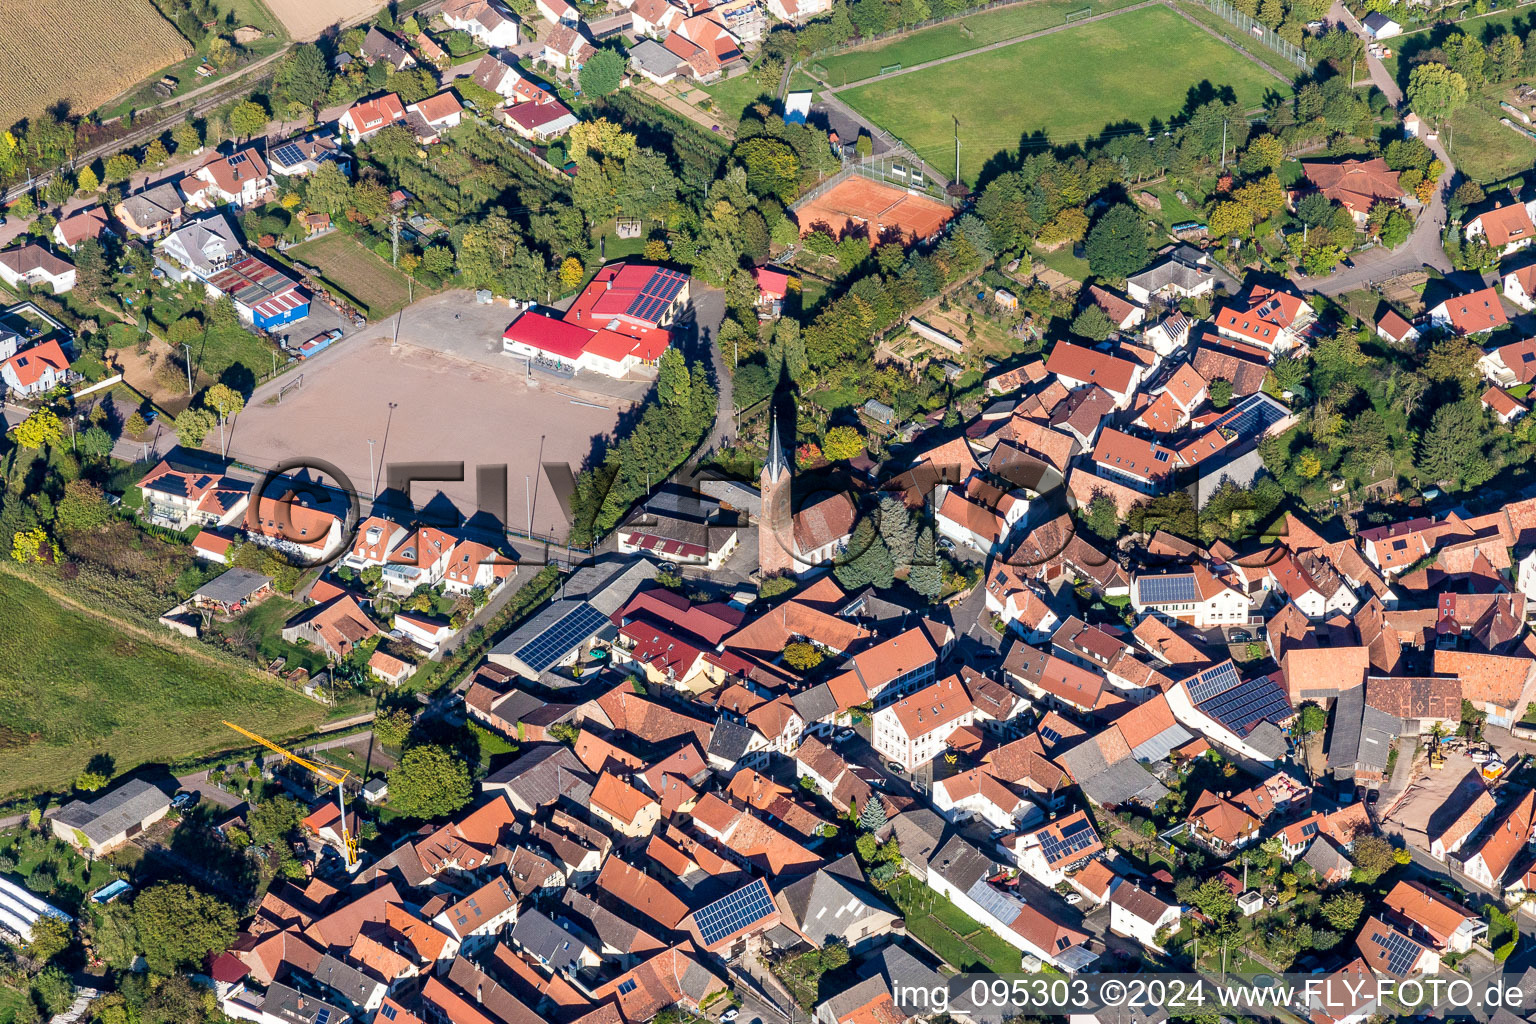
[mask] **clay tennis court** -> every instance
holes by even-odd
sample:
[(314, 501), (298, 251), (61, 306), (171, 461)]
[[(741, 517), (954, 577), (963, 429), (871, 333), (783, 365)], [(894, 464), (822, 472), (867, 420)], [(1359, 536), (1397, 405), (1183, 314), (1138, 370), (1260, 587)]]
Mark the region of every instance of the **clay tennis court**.
[[(539, 484), (541, 438), (543, 463), (567, 463), (577, 472), (590, 454), (593, 438), (612, 434), (625, 401), (601, 399), (555, 379), (527, 378), (523, 363), (509, 359), (506, 369), (409, 344), (391, 345), (389, 338), (356, 337), (303, 369), (303, 387), (290, 389), (278, 404), (267, 404), (260, 395), (234, 422), (229, 454), (238, 461), (264, 470), (288, 458), (319, 457), (347, 474), (360, 495), (370, 493), (369, 437), (377, 465), (436, 461), (463, 462), (465, 481), (414, 485), (412, 503), (421, 508), (439, 491), (467, 518), (477, 512), (476, 466), (507, 466), (507, 526), (527, 529), (526, 475), (537, 489), (533, 501), (534, 532), (564, 538), (567, 525), (547, 482)], [(217, 430), (204, 446), (217, 451)]]
[(873, 245), (888, 231), (898, 232), (907, 243), (925, 240), (936, 234), (953, 215), (953, 210), (944, 203), (855, 174), (794, 211), (794, 215), (804, 236), (819, 226), (830, 228), (833, 235), (841, 239), (850, 230), (866, 232)]

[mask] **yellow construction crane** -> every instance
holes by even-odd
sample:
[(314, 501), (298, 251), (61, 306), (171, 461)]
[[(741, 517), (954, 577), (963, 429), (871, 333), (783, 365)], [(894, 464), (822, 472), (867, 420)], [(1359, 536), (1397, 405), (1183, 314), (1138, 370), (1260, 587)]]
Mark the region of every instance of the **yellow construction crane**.
[(224, 725), (309, 771), (316, 776), (335, 785), (340, 813), (340, 832), (343, 842), (346, 867), (349, 872), (355, 870), (358, 864), (357, 849), (357, 840), (348, 828), (344, 796), (344, 784), (351, 774), (346, 768), (337, 768), (306, 759), (259, 735), (229, 721), (222, 721)]

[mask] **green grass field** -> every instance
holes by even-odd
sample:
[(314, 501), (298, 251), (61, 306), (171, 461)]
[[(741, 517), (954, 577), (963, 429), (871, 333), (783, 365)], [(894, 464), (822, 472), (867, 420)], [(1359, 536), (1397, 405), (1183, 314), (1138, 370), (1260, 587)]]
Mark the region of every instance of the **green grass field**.
[(0, 575), (0, 620), (7, 624), (0, 639), (0, 796), (25, 791), (66, 789), (95, 753), (105, 752), (114, 759), (117, 773), (147, 762), (169, 762), (244, 744), (220, 723), (225, 718), (277, 739), (307, 733), (325, 718), (325, 708), (280, 685), (148, 640), (63, 607), (41, 588), (7, 573)]
[(747, 72), (718, 82), (704, 88), (718, 108), (717, 112), (722, 122), (727, 122), (733, 125), (738, 123), (744, 111), (761, 97), (765, 103), (776, 106), (777, 101), (772, 98), (773, 87), (763, 87), (752, 69)]
[[(883, 67), (898, 64), (909, 66), (1062, 25), (1065, 15), (1090, 6), (1089, 0), (1034, 0), (1014, 6), (985, 12), (917, 31), (899, 38), (823, 58), (816, 63), (826, 70), (825, 80), (832, 86), (841, 86), (878, 75)], [(1138, 0), (1102, 0), (1091, 4), (1092, 13), (1096, 15), (1128, 6)]]
[(1472, 180), (1486, 184), (1501, 182), (1517, 174), (1528, 174), (1536, 160), (1536, 141), (1499, 123), (1501, 117), (1507, 116), (1497, 104), (1507, 91), (1507, 86), (1496, 86), (1473, 94), (1471, 100), (1455, 111), (1449, 119), (1450, 132), (1441, 132), (1441, 141), (1453, 143), (1449, 155), (1458, 170)]
[(376, 321), (385, 318), (407, 304), (409, 292), (407, 277), (350, 236), (338, 231), (288, 250), (291, 258), (320, 269), (325, 278), (365, 306), (368, 319)]
[(962, 174), (970, 181), (995, 152), (1015, 149), (1024, 135), (1043, 131), (1056, 143), (1083, 141), (1111, 123), (1130, 121), (1143, 124), (1180, 113), (1191, 89), (1206, 81), (1218, 89), (1230, 87), (1242, 105), (1258, 106), (1268, 91), (1287, 91), (1279, 81), (1241, 55), (1163, 7), (1152, 7), (843, 92), (840, 98), (908, 143), (938, 168), (953, 164), (954, 111), (962, 111), (960, 130)]

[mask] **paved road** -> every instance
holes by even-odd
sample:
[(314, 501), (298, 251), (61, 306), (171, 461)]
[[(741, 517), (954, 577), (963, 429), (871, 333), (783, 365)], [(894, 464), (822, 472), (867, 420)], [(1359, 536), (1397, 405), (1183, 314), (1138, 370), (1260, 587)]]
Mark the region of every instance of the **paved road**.
[[(1395, 250), (1373, 249), (1352, 258), (1353, 267), (1340, 269), (1324, 278), (1293, 277), (1293, 282), (1302, 289), (1332, 295), (1365, 288), (1390, 278), (1430, 266), (1444, 273), (1453, 269), (1443, 250), (1441, 238), (1446, 222), (1445, 196), (1455, 175), (1455, 168), (1439, 140), (1424, 140), (1444, 168), (1430, 202), (1421, 212), (1409, 240)], [(1367, 54), (1366, 60), (1372, 81), (1397, 108), (1403, 101), (1402, 91), (1380, 60)], [(1330, 16), (1334, 22), (1344, 24), (1364, 39), (1362, 26), (1344, 6), (1341, 0), (1335, 0)]]

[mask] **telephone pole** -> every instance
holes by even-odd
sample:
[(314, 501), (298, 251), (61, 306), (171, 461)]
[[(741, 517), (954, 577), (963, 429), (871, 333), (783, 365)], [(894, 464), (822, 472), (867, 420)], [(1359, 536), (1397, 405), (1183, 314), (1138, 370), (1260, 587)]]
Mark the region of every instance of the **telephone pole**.
[(1223, 123), (1223, 131), (1222, 150), (1221, 169), (1225, 171), (1226, 159), (1227, 135), (1228, 131), (1228, 120), (1224, 116)]
[(390, 223), (392, 239), (392, 266), (398, 266), (399, 222), (399, 218), (398, 211), (392, 211), (391, 216)]

